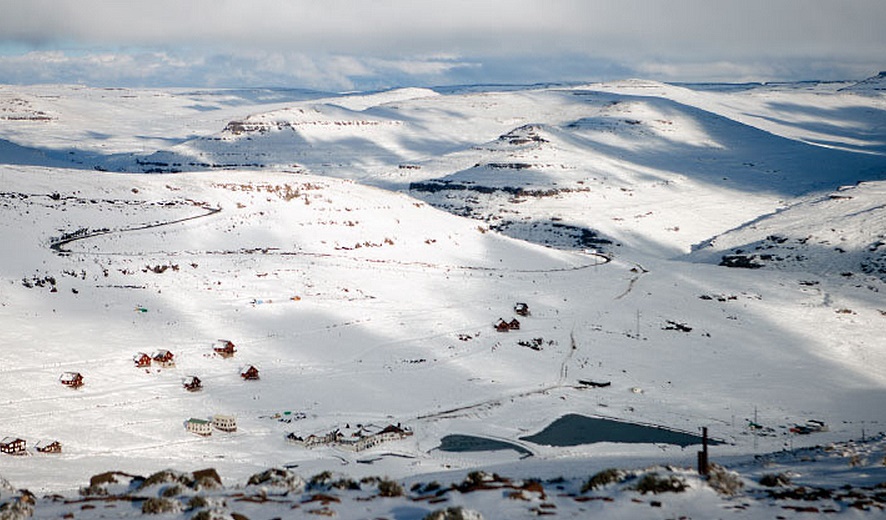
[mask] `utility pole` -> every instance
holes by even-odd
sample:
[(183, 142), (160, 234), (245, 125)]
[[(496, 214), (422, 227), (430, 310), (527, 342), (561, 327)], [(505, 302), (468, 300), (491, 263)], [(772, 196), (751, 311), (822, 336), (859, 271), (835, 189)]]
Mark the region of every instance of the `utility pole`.
[(707, 476), (709, 473), (708, 444), (708, 427), (702, 427), (702, 437), (703, 445), (702, 451), (698, 451), (698, 473), (703, 476)]
[(754, 451), (756, 455), (758, 447), (758, 435), (759, 425), (757, 415), (757, 408), (755, 405), (754, 412)]

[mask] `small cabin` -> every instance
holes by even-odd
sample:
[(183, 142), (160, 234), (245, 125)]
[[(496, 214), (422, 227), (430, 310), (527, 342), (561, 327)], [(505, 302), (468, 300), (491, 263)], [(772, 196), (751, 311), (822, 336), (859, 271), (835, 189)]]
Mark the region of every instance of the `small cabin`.
[(228, 340), (220, 339), (213, 345), (213, 351), (217, 354), (225, 358), (228, 358), (234, 356), (236, 349), (234, 343)]
[(509, 323), (505, 321), (501, 318), (496, 324), (494, 329), (498, 332), (507, 332), (511, 330)]
[(59, 381), (64, 385), (73, 388), (77, 388), (82, 387), (84, 383), (82, 375), (78, 372), (65, 372), (59, 377)]
[(137, 368), (147, 368), (151, 366), (152, 360), (151, 356), (145, 353), (141, 352), (133, 356), (133, 360)]
[(402, 427), (399, 423), (396, 425), (391, 424), (386, 427), (376, 434), (381, 440), (395, 440), (405, 438), (413, 435), (413, 433), (410, 429)]
[(62, 444), (58, 441), (54, 440), (52, 441), (42, 441), (38, 442), (35, 446), (35, 450), (40, 453), (62, 453)]
[(22, 455), (26, 453), (26, 441), (20, 438), (14, 437), (5, 437), (0, 443), (0, 453), (3, 453), (13, 455)]
[(175, 366), (174, 355), (171, 351), (163, 349), (164, 350), (159, 350), (152, 355), (152, 360), (156, 363), (162, 367), (166, 368)]
[(528, 304), (521, 302), (517, 302), (514, 307), (514, 311), (518, 316), (525, 317), (529, 316), (530, 312)]
[(210, 421), (201, 419), (191, 418), (186, 422), (186, 429), (188, 432), (203, 436), (210, 436), (212, 433), (212, 425)]
[(260, 378), (258, 369), (254, 365), (249, 365), (241, 370), (240, 375), (244, 380), (257, 380)]
[(520, 330), (520, 323), (515, 317), (514, 319), (507, 323), (509, 330)]
[(226, 432), (237, 432), (237, 427), (236, 418), (231, 415), (225, 415), (219, 414), (212, 417), (212, 426), (216, 429)]
[(187, 376), (183, 381), (183, 388), (190, 392), (194, 392), (198, 391), (202, 389), (202, 381), (196, 376)]

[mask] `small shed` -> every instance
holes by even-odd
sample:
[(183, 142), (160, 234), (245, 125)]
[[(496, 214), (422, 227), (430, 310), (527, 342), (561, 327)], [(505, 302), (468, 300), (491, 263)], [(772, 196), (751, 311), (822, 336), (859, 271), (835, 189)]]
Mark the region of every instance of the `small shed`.
[(51, 441), (42, 441), (38, 442), (35, 446), (35, 450), (40, 453), (62, 453), (62, 446), (60, 442), (56, 440)]
[(244, 380), (256, 380), (260, 379), (258, 370), (254, 365), (249, 365), (241, 370), (240, 375)]
[(521, 302), (517, 302), (514, 307), (514, 311), (518, 316), (525, 317), (529, 316), (530, 312), (528, 304)]
[(26, 454), (26, 441), (23, 439), (15, 437), (4, 437), (0, 443), (0, 453), (3, 453), (13, 455), (21, 455)]
[(171, 351), (163, 349), (155, 352), (152, 356), (152, 360), (161, 366), (166, 368), (175, 366), (174, 355)]
[(511, 329), (509, 323), (502, 319), (500, 319), (496, 324), (494, 329), (498, 332), (507, 332)]
[(190, 418), (186, 423), (186, 429), (188, 432), (203, 436), (210, 436), (212, 433), (212, 425), (210, 421), (201, 419), (194, 418)]
[(212, 417), (212, 426), (216, 429), (226, 432), (237, 432), (237, 424), (235, 416), (229, 415), (217, 414)]
[(132, 357), (136, 367), (141, 368), (146, 368), (151, 366), (152, 360), (151, 356), (145, 353), (141, 352)]
[(196, 376), (187, 376), (183, 381), (183, 388), (191, 392), (195, 392), (202, 389), (202, 381)]
[(509, 330), (520, 330), (520, 323), (515, 317), (514, 319), (507, 323)]
[(83, 376), (78, 372), (65, 372), (59, 377), (59, 381), (64, 385), (73, 388), (78, 388), (84, 385)]
[(233, 357), (236, 351), (234, 343), (229, 340), (219, 339), (213, 346), (213, 351), (217, 354), (225, 358)]

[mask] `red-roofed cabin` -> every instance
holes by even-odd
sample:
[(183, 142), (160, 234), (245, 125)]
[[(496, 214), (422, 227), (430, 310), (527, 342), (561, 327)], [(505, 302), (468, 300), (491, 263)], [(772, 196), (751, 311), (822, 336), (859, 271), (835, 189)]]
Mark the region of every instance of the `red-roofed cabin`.
[(136, 356), (132, 357), (136, 367), (141, 368), (146, 368), (151, 366), (152, 360), (148, 354), (139, 352)]
[(250, 365), (242, 369), (240, 373), (241, 377), (245, 380), (259, 380), (259, 372), (257, 368), (251, 365)]
[(157, 363), (163, 367), (171, 367), (175, 365), (173, 353), (168, 350), (160, 350), (154, 353), (152, 357), (153, 362)]
[(495, 326), (496, 331), (501, 332), (507, 332), (511, 329), (508, 323), (506, 322), (502, 319), (500, 319), (498, 323)]
[(234, 356), (236, 349), (234, 343), (228, 340), (220, 339), (216, 341), (213, 347), (214, 352), (226, 358)]
[(82, 387), (84, 383), (83, 378), (81, 374), (77, 372), (66, 372), (61, 375), (59, 379), (62, 384), (69, 387), (73, 388), (77, 388)]

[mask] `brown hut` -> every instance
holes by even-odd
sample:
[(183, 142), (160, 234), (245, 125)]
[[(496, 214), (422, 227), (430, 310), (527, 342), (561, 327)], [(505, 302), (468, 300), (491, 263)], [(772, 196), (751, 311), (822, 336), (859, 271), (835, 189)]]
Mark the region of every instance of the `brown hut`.
[(518, 316), (525, 317), (529, 316), (530, 312), (528, 304), (521, 302), (517, 302), (514, 307), (514, 311)]
[(64, 385), (73, 388), (77, 388), (82, 387), (84, 383), (82, 375), (78, 372), (65, 372), (59, 377), (59, 381)]
[(194, 392), (198, 391), (202, 389), (202, 381), (196, 376), (187, 376), (183, 381), (183, 388), (190, 392)]
[(62, 453), (62, 446), (60, 442), (54, 440), (52, 441), (42, 441), (38, 442), (35, 446), (36, 451), (40, 453)]
[(220, 339), (216, 341), (213, 347), (214, 352), (222, 357), (227, 358), (234, 356), (236, 350), (235, 345), (230, 340)]

